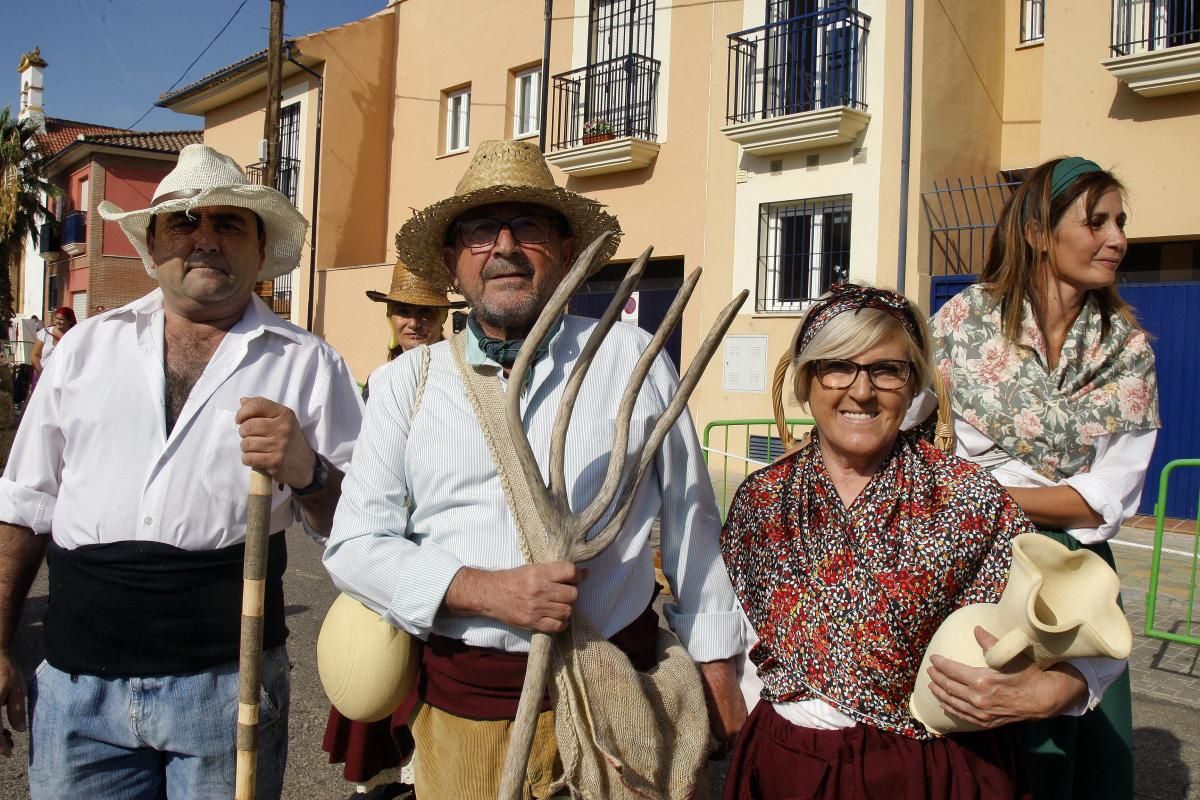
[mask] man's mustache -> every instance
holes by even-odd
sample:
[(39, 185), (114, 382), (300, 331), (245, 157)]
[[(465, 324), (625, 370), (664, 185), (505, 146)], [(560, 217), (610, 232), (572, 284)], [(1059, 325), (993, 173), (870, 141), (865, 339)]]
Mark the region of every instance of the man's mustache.
[(185, 262), (185, 269), (204, 268), (208, 268), (218, 270), (227, 273), (231, 272), (227, 263), (223, 258), (217, 257), (192, 255)]
[(518, 275), (526, 277), (534, 276), (534, 270), (527, 260), (512, 260), (505, 258), (494, 258), (485, 265), (481, 272), (481, 277), (485, 280), (500, 276), (507, 276)]

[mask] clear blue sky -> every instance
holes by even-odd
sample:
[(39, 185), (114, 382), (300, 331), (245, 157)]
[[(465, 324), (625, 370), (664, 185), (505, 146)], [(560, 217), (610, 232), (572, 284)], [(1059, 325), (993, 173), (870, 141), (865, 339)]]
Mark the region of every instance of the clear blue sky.
[[(22, 54), (38, 46), (46, 62), (44, 106), (48, 116), (128, 128), (173, 84), (233, 14), (243, 0), (0, 0), (3, 33), (0, 37), (0, 82), (0, 107), (11, 105), (15, 113), (19, 105), (19, 74), (15, 71)], [(179, 83), (180, 87), (267, 46), (270, 0), (248, 0), (229, 27)], [(288, 0), (285, 7), (284, 35), (298, 36), (362, 18), (386, 7), (387, 0)], [(156, 108), (136, 126), (139, 131), (202, 128), (202, 118)]]

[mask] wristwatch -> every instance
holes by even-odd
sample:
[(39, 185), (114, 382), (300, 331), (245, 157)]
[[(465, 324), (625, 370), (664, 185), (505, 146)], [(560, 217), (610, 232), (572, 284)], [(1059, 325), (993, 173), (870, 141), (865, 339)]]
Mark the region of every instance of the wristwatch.
[(312, 479), (306, 486), (300, 487), (291, 487), (293, 495), (302, 496), (313, 494), (325, 488), (328, 483), (329, 477), (328, 467), (324, 459), (319, 453), (315, 453), (315, 460)]

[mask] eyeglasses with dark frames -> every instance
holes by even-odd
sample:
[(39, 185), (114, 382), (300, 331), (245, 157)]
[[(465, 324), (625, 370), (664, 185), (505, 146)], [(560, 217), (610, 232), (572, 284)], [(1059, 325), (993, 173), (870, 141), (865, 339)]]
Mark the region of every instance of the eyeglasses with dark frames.
[(558, 223), (553, 217), (541, 215), (524, 215), (514, 217), (506, 221), (486, 217), (463, 220), (456, 223), (459, 240), (464, 247), (473, 248), (487, 248), (495, 244), (502, 229), (507, 228), (519, 244), (542, 244), (548, 242)]
[(843, 359), (828, 359), (813, 362), (813, 369), (819, 383), (826, 389), (843, 390), (852, 386), (856, 380), (860, 371), (866, 373), (871, 384), (875, 389), (885, 391), (896, 391), (907, 385), (911, 379), (913, 366), (911, 362), (900, 360), (883, 360), (865, 364)]

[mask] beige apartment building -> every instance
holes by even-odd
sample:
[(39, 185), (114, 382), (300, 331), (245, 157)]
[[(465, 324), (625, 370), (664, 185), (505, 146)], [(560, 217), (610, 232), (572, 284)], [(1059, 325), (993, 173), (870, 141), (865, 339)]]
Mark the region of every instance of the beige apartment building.
[[(289, 286), (293, 320), (322, 334), (345, 355), (360, 381), (384, 360), (387, 335), (382, 311), (362, 293), (388, 286), (394, 234), (412, 211), (450, 193), (480, 140), (505, 137), (539, 138), (562, 184), (607, 204), (622, 222), (626, 235), (615, 258), (571, 304), (575, 312), (598, 316), (628, 263), (650, 244), (655, 252), (628, 320), (652, 329), (688, 272), (703, 266), (704, 276), (670, 348), (684, 369), (719, 309), (743, 288), (751, 294), (691, 403), (696, 422), (770, 416), (770, 376), (808, 302), (841, 278), (901, 289), (929, 309), (979, 270), (987, 233), (1014, 179), (1044, 159), (1079, 152), (1115, 169), (1130, 187), (1130, 268), (1149, 280), (1200, 281), (1200, 212), (1186, 194), (1200, 176), (1194, 151), (1200, 136), (1200, 10), (1196, 0), (558, 0), (526, 0), (382, 0), (378, 14), (290, 41), (284, 70), (281, 186), (315, 224), (311, 251)], [(205, 140), (253, 168), (259, 158), (265, 96), (265, 54), (258, 53), (163, 98), (159, 105), (204, 117)]]

